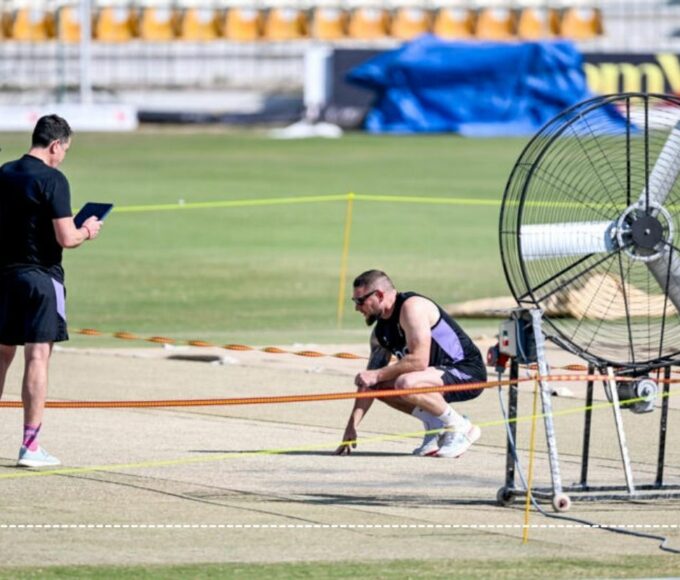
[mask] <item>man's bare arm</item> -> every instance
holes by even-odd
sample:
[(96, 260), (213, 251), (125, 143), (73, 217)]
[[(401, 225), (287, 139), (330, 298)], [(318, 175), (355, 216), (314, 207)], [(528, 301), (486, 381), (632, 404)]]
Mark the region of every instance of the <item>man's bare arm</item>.
[(359, 383), (369, 386), (379, 383), (393, 380), (403, 374), (425, 370), (429, 364), (431, 336), (431, 327), (436, 323), (438, 316), (438, 311), (434, 303), (424, 298), (414, 297), (405, 302), (401, 311), (400, 322), (405, 334), (408, 351), (400, 360), (393, 364), (384, 366), (374, 371), (361, 373)]
[(380, 345), (375, 335), (375, 331), (373, 331), (370, 340), (370, 346), (371, 352), (369, 356), (369, 360), (367, 366), (367, 370), (373, 370), (385, 367), (389, 362), (391, 358), (391, 353)]
[[(343, 442), (334, 453), (340, 455), (350, 454), (352, 449), (356, 448), (356, 429), (372, 405), (374, 400), (373, 398), (364, 398), (360, 399), (356, 399), (348, 421), (346, 429), (343, 438)], [(382, 347), (379, 343), (373, 331), (370, 341), (370, 352), (367, 370), (373, 370), (382, 368), (388, 364), (391, 358), (391, 353)], [(364, 387), (357, 385), (359, 393), (368, 390)]]

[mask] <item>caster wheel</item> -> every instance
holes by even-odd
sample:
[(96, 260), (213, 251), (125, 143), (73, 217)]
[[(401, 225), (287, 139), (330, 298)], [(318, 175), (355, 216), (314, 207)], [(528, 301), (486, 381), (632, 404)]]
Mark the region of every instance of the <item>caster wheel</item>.
[(512, 490), (505, 487), (501, 487), (497, 493), (496, 498), (498, 505), (503, 506), (507, 506), (513, 503), (514, 499), (514, 494)]
[(568, 495), (564, 494), (558, 494), (553, 497), (552, 502), (553, 507), (556, 512), (564, 512), (568, 511), (571, 505), (571, 501)]

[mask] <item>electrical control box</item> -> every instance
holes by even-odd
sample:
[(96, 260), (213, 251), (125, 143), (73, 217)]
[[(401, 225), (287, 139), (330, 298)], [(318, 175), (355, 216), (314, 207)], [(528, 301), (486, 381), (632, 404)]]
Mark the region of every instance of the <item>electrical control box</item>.
[(509, 319), (502, 322), (499, 328), (499, 348), (500, 352), (516, 359), (519, 364), (529, 364), (537, 361), (536, 352), (536, 345), (534, 337), (531, 314), (528, 310), (521, 308), (517, 308), (512, 311)]
[(517, 341), (516, 322), (510, 319), (504, 321), (500, 324), (498, 337), (499, 341), (499, 348), (500, 352), (511, 357), (517, 357)]

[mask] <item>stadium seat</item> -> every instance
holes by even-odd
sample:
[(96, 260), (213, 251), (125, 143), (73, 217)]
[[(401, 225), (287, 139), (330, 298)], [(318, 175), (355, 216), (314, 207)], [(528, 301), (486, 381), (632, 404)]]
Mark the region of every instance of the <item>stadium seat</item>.
[(393, 16), (390, 29), (390, 36), (402, 40), (409, 40), (426, 33), (430, 31), (432, 23), (430, 14), (427, 10), (417, 7), (407, 7), (403, 6), (396, 9)]
[(130, 40), (135, 36), (136, 20), (136, 14), (124, 4), (111, 4), (100, 7), (95, 17), (94, 35), (96, 39), (102, 42), (125, 42)]
[(217, 39), (220, 35), (219, 28), (219, 16), (217, 12), (210, 8), (187, 7), (183, 12), (180, 19), (179, 28), (179, 37), (181, 40), (194, 41), (209, 41)]
[(137, 29), (137, 33), (140, 39), (151, 42), (160, 42), (172, 40), (176, 37), (177, 16), (174, 10), (167, 4), (146, 4), (141, 6), (138, 16)]
[(347, 34), (348, 15), (344, 10), (337, 6), (317, 6), (312, 12), (311, 36), (316, 39), (323, 40), (337, 40), (345, 38)]
[(76, 5), (65, 5), (58, 8), (56, 14), (56, 36), (59, 41), (66, 43), (75, 43), (80, 41), (81, 28), (79, 7)]
[(230, 40), (237, 41), (254, 41), (260, 39), (262, 35), (264, 20), (262, 12), (256, 8), (243, 7), (239, 6), (232, 6), (227, 11), (224, 17), (223, 32), (223, 36)]
[(279, 7), (271, 7), (266, 14), (264, 28), (264, 39), (272, 41), (282, 41), (299, 39), (307, 37), (308, 31), (308, 23), (307, 18), (304, 12), (297, 8), (286, 6)]
[(525, 6), (520, 10), (517, 22), (517, 37), (523, 40), (535, 40), (549, 38), (556, 36), (559, 31), (559, 17), (558, 13), (555, 9), (538, 6)]
[(603, 33), (602, 15), (599, 9), (588, 7), (573, 6), (565, 9), (560, 20), (560, 36), (574, 40), (587, 40), (598, 36)]
[(474, 12), (468, 8), (456, 6), (446, 6), (438, 9), (434, 18), (433, 27), (433, 33), (439, 37), (445, 39), (467, 39), (473, 37), (475, 18)]
[(35, 7), (35, 4), (23, 3), (15, 5), (15, 9), (9, 17), (8, 23), (9, 25), (8, 36), (17, 41), (26, 42), (44, 41), (55, 37), (55, 23), (53, 14), (44, 9)]
[(485, 40), (493, 40), (500, 41), (513, 39), (515, 35), (516, 18), (514, 13), (509, 7), (495, 6), (488, 6), (480, 9), (477, 18), (475, 30), (475, 35), (478, 39)]
[(377, 5), (371, 6), (367, 5), (357, 7), (352, 10), (349, 20), (348, 29), (348, 36), (353, 39), (370, 40), (383, 38), (389, 36), (390, 20), (388, 12), (383, 8)]
[(10, 16), (4, 8), (0, 5), (0, 40), (8, 37), (10, 32), (11, 25)]

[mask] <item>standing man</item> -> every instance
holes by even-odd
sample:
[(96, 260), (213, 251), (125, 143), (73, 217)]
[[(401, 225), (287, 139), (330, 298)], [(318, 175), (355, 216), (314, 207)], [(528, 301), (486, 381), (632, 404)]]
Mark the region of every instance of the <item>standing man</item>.
[[(371, 352), (367, 369), (357, 374), (354, 381), (359, 391), (393, 389), (400, 390), (418, 387), (436, 387), (486, 381), (486, 368), (478, 348), (454, 320), (438, 305), (430, 299), (412, 292), (397, 292), (390, 278), (381, 270), (368, 270), (354, 280), (353, 300), (356, 310), (363, 314), (367, 325), (377, 323), (371, 335)], [(481, 430), (447, 404), (469, 400), (481, 395), (482, 388), (443, 393), (437, 392), (389, 397), (380, 400), (393, 408), (421, 419), (426, 431), (423, 443), (412, 453), (419, 455), (456, 458), (461, 456), (481, 435)], [(357, 428), (373, 402), (372, 398), (356, 399), (341, 443), (335, 453), (339, 455), (348, 454), (356, 447)], [(393, 354), (399, 359), (393, 364), (388, 364)]]
[(33, 132), (31, 148), (25, 156), (0, 166), (0, 398), (2, 393), (8, 369), (15, 355), (17, 345), (24, 345), (24, 371), (22, 385), (22, 399), (24, 411), (24, 432), (18, 460), (18, 466), (35, 467), (59, 465), (60, 461), (38, 445), (38, 436), (41, 429), (47, 391), (49, 361), (53, 343), (68, 340), (65, 305), (64, 271), (61, 264), (63, 248), (75, 248), (87, 240), (96, 238), (102, 225), (96, 217), (88, 218), (81, 228), (76, 228), (72, 217), (69, 182), (57, 168), (63, 161), (71, 143), (71, 128), (65, 120), (55, 114), (39, 118)]

